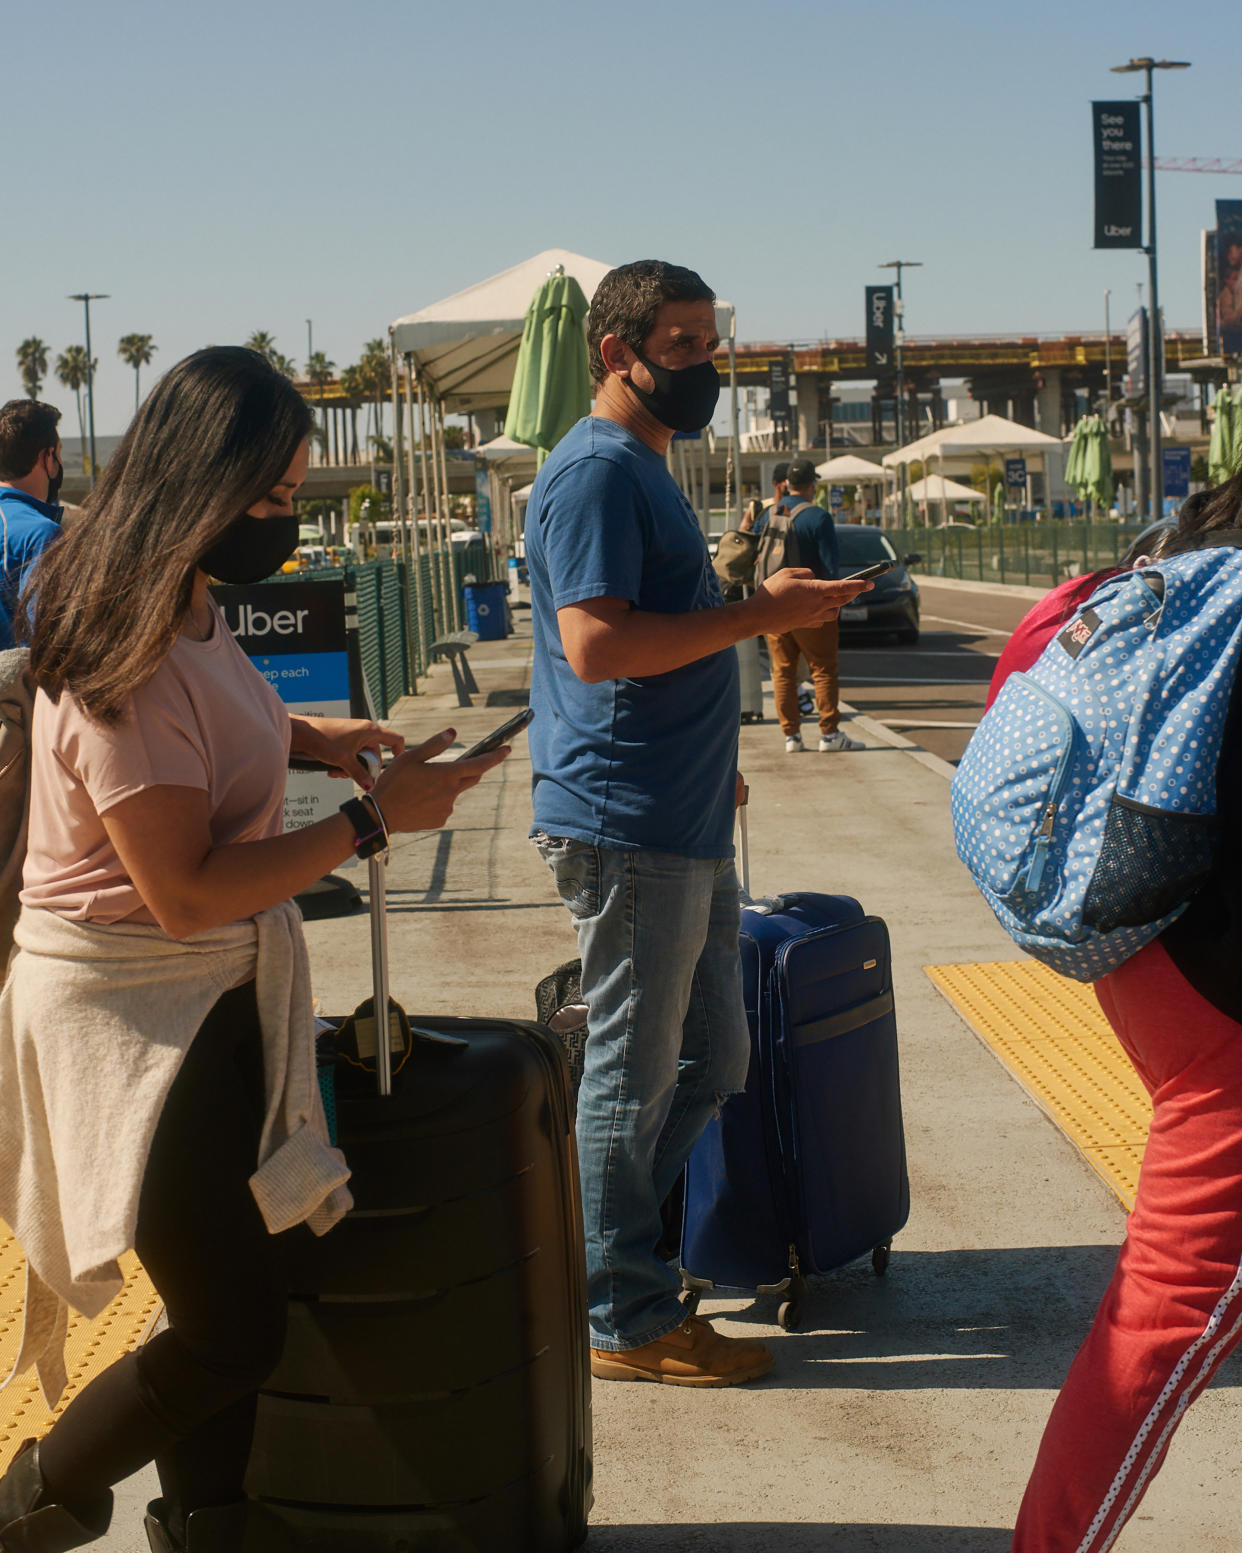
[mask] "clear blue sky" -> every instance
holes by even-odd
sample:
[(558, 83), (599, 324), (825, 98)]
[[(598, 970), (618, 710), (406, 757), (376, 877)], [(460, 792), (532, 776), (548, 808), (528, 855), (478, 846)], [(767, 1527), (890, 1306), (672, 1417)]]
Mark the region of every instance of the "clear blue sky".
[[(861, 334), (864, 285), (886, 279), (874, 265), (893, 256), (925, 261), (906, 284), (911, 333), (1100, 329), (1107, 286), (1116, 324), (1133, 309), (1143, 256), (1091, 250), (1090, 100), (1134, 95), (1142, 78), (1110, 75), (1108, 67), (1138, 54), (1192, 60), (1194, 69), (1156, 77), (1156, 150), (1163, 156), (1242, 156), (1236, 109), (1238, 9), (1219, 0), (1177, 5), (1146, 0), (839, 3), (632, 0), (612, 5), (376, 0), (219, 0), (192, 6), (160, 0), (62, 0), (61, 4), (8, 8), (4, 22), (7, 204), (0, 272), (0, 400), (20, 394), (14, 348), (33, 333), (57, 352), (81, 340), (81, 308), (64, 297), (85, 289), (112, 294), (92, 311), (100, 433), (121, 430), (133, 408), (133, 375), (115, 355), (121, 334), (152, 333), (160, 370), (201, 344), (239, 341), (260, 326), (301, 363), (311, 316), (316, 347), (344, 366), (392, 320), (546, 248), (559, 245), (610, 262), (658, 255), (691, 265), (736, 306), (742, 339), (800, 339)], [(1162, 302), (1170, 327), (1198, 325), (1199, 228), (1212, 226), (1215, 198), (1242, 198), (1242, 178), (1165, 173), (1158, 180)], [(76, 434), (71, 397), (53, 381), (44, 388)]]

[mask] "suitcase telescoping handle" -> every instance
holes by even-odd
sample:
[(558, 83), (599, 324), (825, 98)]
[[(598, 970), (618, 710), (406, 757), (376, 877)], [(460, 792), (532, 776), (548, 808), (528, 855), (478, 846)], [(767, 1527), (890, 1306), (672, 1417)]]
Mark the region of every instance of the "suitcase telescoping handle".
[[(389, 1009), (389, 968), (386, 911), (386, 873), (389, 851), (385, 848), (367, 859), (369, 889), (372, 968), (372, 1002), (375, 1036), (377, 1091), (382, 1096), (392, 1095), (392, 1079)], [(359, 756), (374, 782), (378, 777), (381, 763), (379, 753), (365, 748)]]
[(737, 810), (738, 840), (738, 856), (740, 867), (742, 895), (748, 901), (750, 897), (750, 880), (748, 834), (748, 813), (749, 787), (745, 783), (742, 788), (742, 798)]

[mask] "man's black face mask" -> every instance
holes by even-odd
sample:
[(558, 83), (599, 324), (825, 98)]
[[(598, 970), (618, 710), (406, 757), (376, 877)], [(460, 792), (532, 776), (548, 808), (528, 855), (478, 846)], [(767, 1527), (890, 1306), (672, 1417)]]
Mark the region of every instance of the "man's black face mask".
[(58, 456), (57, 461), (57, 472), (55, 477), (49, 477), (48, 493), (46, 499), (47, 504), (54, 506), (58, 504), (59, 493), (64, 476), (64, 467), (63, 462)]
[(720, 395), (721, 380), (713, 363), (709, 361), (674, 370), (657, 365), (635, 352), (652, 377), (654, 388), (650, 391), (639, 388), (631, 376), (628, 380), (631, 389), (642, 404), (661, 424), (675, 431), (692, 432), (701, 430), (710, 422)]

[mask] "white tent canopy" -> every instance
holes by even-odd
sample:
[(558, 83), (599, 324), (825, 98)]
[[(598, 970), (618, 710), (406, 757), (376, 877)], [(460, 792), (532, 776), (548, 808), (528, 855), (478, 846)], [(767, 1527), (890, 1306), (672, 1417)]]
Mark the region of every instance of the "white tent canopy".
[(559, 266), (577, 280), (589, 302), (601, 278), (612, 266), (563, 249), (551, 249), (394, 322), (389, 328), (396, 354), (412, 356), (416, 370), (447, 411), (463, 413), (477, 409), (501, 408), (508, 403), (525, 314), (540, 283)]
[(1061, 439), (997, 415), (986, 415), (975, 421), (950, 428), (940, 436), (939, 451), (942, 457), (954, 457), (967, 454), (1041, 451), (1062, 446)]
[(985, 496), (973, 488), (939, 475), (931, 475), (909, 485), (907, 495), (916, 502), (960, 502), (964, 501), (982, 503), (986, 501)]
[(882, 482), (886, 476), (882, 466), (852, 454), (844, 454), (830, 459), (816, 466), (816, 473), (822, 480), (842, 482)]
[[(559, 267), (576, 279), (589, 303), (601, 279), (613, 266), (567, 250), (551, 248), (511, 268), (393, 322), (389, 330), (396, 354), (411, 357), (417, 373), (449, 414), (503, 408), (509, 400), (526, 311), (540, 283)], [(728, 302), (716, 303), (717, 326), (723, 340), (730, 337), (733, 309)]]
[(1012, 453), (1039, 452), (1063, 446), (1060, 439), (1000, 416), (990, 414), (960, 425), (944, 427), (884, 456), (883, 463), (888, 469), (925, 460), (933, 454), (942, 459), (963, 457), (978, 453)]

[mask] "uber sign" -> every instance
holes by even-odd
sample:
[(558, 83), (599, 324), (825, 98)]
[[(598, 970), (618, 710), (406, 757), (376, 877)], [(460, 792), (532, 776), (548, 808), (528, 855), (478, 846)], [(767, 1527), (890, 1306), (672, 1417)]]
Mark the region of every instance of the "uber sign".
[(1095, 188), (1095, 216), (1094, 247), (1138, 249), (1144, 246), (1141, 234), (1142, 206), (1140, 158), (1140, 107), (1137, 101), (1093, 102), (1092, 112)]
[(881, 377), (892, 370), (894, 361), (894, 288), (890, 286), (867, 286), (865, 290), (866, 298), (866, 368)]
[[(239, 646), (292, 713), (307, 716), (347, 717), (351, 715), (349, 648), (344, 580), (313, 581), (299, 578), (286, 583), (267, 583), (239, 586), (217, 584), (210, 590)], [(284, 827), (286, 831), (303, 827), (333, 812), (350, 790), (348, 784), (320, 772), (290, 772), (285, 794)]]

